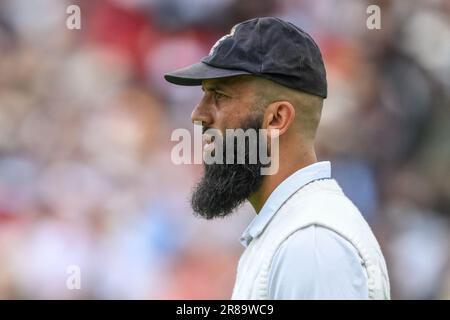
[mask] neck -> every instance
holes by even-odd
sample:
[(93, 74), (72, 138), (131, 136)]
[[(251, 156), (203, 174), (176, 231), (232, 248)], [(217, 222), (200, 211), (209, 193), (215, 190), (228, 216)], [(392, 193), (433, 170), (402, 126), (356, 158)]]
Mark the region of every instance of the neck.
[(270, 195), (276, 188), (279, 185), (287, 178), (295, 172), (299, 170), (312, 164), (318, 162), (314, 151), (308, 153), (302, 154), (295, 157), (291, 155), (287, 157), (280, 154), (279, 162), (280, 164), (278, 172), (276, 174), (270, 175), (266, 175), (260, 188), (248, 198), (249, 201), (255, 210), (257, 214), (258, 214), (269, 197)]

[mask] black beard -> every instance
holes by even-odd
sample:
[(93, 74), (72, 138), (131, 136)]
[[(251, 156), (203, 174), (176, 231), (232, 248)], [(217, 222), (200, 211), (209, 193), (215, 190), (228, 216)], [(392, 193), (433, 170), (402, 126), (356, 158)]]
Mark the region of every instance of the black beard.
[[(208, 219), (221, 218), (228, 216), (236, 208), (242, 204), (249, 196), (260, 188), (264, 177), (261, 173), (261, 168), (267, 167), (260, 162), (259, 151), (259, 139), (257, 139), (258, 147), (258, 154), (256, 164), (250, 164), (249, 157), (250, 150), (249, 145), (249, 138), (245, 137), (245, 164), (226, 164), (226, 139), (223, 139), (223, 154), (224, 164), (204, 164), (205, 170), (204, 174), (201, 180), (195, 188), (191, 200), (191, 205), (195, 215)], [(262, 125), (262, 119), (254, 119), (246, 122), (245, 126), (240, 127), (245, 131), (248, 129), (260, 130)], [(235, 163), (237, 158), (236, 140), (235, 142), (234, 155)]]

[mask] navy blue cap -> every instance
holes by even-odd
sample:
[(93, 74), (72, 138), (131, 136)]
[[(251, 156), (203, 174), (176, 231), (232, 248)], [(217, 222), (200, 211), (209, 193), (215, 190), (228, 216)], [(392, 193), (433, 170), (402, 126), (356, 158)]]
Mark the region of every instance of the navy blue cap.
[(287, 87), (326, 98), (327, 94), (327, 88), (326, 73), (320, 50), (310, 35), (293, 24), (274, 17), (263, 17), (245, 21), (234, 26), (228, 34), (219, 39), (211, 49), (210, 53), (199, 62), (190, 66), (165, 74), (165, 79), (169, 82), (180, 85), (194, 86), (201, 85), (203, 80), (242, 75), (252, 75), (262, 77)]

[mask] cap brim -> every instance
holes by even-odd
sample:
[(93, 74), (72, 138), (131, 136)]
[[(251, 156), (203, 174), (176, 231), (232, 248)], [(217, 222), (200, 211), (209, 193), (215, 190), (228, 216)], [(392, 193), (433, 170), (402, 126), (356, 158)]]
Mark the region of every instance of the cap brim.
[(172, 72), (165, 74), (164, 77), (168, 82), (179, 85), (190, 86), (194, 86), (201, 85), (203, 80), (221, 78), (234, 76), (241, 75), (246, 75), (251, 73), (245, 71), (233, 69), (226, 69), (214, 67), (202, 62), (200, 62), (181, 69), (176, 70)]

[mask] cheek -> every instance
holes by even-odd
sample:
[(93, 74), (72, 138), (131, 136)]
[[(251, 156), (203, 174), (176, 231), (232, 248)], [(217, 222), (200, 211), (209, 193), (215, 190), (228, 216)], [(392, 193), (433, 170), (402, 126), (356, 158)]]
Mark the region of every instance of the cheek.
[(242, 124), (243, 120), (245, 120), (248, 116), (248, 112), (247, 108), (241, 105), (238, 105), (223, 111), (217, 114), (217, 126), (223, 131), (226, 129), (231, 129), (240, 128)]

